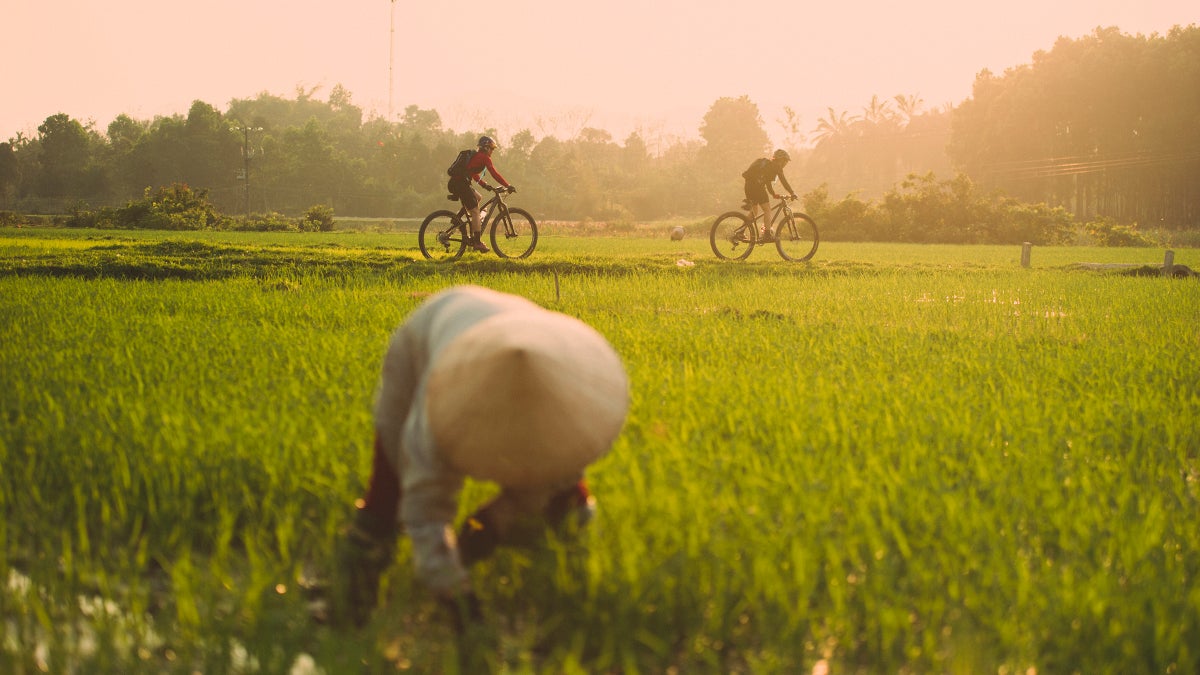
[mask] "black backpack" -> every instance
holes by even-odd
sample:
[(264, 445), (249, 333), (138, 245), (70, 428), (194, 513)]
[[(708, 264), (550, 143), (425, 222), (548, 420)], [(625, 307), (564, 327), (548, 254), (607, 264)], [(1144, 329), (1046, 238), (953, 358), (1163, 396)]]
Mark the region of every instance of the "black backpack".
[(746, 171), (742, 173), (742, 178), (754, 180), (758, 182), (764, 182), (764, 175), (767, 171), (770, 160), (763, 158), (759, 158), (752, 163)]
[(462, 178), (467, 176), (467, 166), (469, 162), (475, 155), (475, 151), (471, 150), (463, 150), (459, 152), (454, 161), (447, 170), (448, 177)]

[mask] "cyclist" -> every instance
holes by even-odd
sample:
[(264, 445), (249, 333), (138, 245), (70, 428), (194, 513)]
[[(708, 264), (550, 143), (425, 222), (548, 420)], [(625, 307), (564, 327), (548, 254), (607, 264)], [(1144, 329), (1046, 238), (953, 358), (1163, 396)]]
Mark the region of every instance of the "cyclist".
[(496, 181), (514, 193), (516, 189), (500, 175), (492, 163), (491, 155), (498, 146), (494, 139), (485, 135), (478, 140), (478, 150), (467, 163), (464, 171), (457, 175), (452, 175), (447, 185), (449, 192), (457, 197), (468, 212), (470, 224), (469, 246), (480, 253), (488, 253), (490, 249), (482, 242), (482, 224), (480, 216), (480, 206), (481, 198), (471, 185), (472, 179), (488, 190), (494, 189), (482, 180), (482, 173), (485, 168)]
[(772, 215), (768, 194), (773, 198), (779, 198), (772, 186), (777, 177), (793, 199), (797, 196), (782, 172), (790, 160), (789, 154), (781, 149), (777, 149), (771, 158), (760, 158), (754, 161), (742, 175), (745, 180), (746, 207), (752, 222), (757, 216), (758, 210), (762, 211), (764, 218), (764, 227), (758, 241), (767, 242), (772, 241), (771, 226)]

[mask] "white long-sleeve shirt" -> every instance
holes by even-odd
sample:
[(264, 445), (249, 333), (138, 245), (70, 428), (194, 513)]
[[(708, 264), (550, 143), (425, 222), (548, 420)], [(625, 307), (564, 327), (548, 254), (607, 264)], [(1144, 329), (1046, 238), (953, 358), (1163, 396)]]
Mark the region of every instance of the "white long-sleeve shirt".
[(463, 332), (488, 317), (507, 311), (527, 311), (538, 306), (526, 299), (475, 286), (461, 286), (437, 294), (420, 306), (394, 333), (385, 356), (375, 409), (376, 435), (387, 457), (398, 474), (402, 489), (398, 516), (413, 544), (414, 565), (417, 578), (438, 595), (451, 595), (469, 589), (469, 576), (457, 557), (452, 525), (458, 509), (458, 497), (466, 476), (451, 467), (441, 458), (426, 415), (424, 390), (429, 370), (443, 348)]

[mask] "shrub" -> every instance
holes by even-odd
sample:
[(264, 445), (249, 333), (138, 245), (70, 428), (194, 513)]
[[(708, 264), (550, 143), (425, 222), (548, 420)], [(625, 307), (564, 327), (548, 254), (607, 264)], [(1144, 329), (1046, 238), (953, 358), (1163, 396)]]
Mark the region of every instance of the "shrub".
[(301, 231), (301, 223), (276, 212), (272, 212), (264, 214), (252, 214), (249, 218), (244, 219), (233, 225), (232, 229), (243, 231), (276, 232), (296, 232)]
[(71, 214), (65, 218), (63, 225), (68, 228), (102, 228), (106, 226), (100, 219), (100, 215), (96, 212), (88, 210), (73, 210)]
[(185, 184), (178, 183), (152, 191), (150, 187), (145, 189), (143, 199), (128, 202), (125, 206), (117, 209), (103, 208), (97, 212), (76, 208), (66, 222), (67, 227), (84, 227), (136, 229), (189, 230), (214, 229), (222, 220), (208, 200), (208, 190), (193, 190)]
[(1051, 245), (1069, 242), (1075, 219), (1064, 207), (1049, 207), (1046, 203), (1028, 204), (1009, 199), (1004, 201), (1003, 220), (1004, 226), (997, 234), (1003, 241), (997, 243), (1008, 243), (1029, 242), (1041, 245)]
[(313, 205), (306, 212), (303, 219), (303, 230), (312, 231), (328, 232), (334, 230), (334, 213), (333, 208), (327, 205)]
[(897, 187), (887, 193), (879, 207), (880, 219), (888, 229), (879, 239), (931, 243), (993, 244), (1013, 244), (1027, 241), (1039, 244), (1053, 244), (1067, 240), (1074, 225), (1074, 218), (1062, 207), (1052, 208), (1044, 204), (1025, 204), (996, 192), (981, 194), (969, 177), (959, 173), (954, 179), (939, 181), (930, 173), (922, 176), (911, 175)]
[(1107, 217), (1101, 217), (1096, 220), (1090, 222), (1085, 225), (1085, 231), (1093, 238), (1097, 245), (1106, 246), (1150, 247), (1156, 244), (1136, 229), (1138, 224), (1122, 225)]
[(803, 195), (801, 199), (802, 211), (814, 219), (822, 238), (828, 240), (855, 241), (869, 241), (883, 239), (878, 211), (871, 203), (860, 200), (852, 192), (835, 203), (829, 199), (827, 186), (823, 185)]

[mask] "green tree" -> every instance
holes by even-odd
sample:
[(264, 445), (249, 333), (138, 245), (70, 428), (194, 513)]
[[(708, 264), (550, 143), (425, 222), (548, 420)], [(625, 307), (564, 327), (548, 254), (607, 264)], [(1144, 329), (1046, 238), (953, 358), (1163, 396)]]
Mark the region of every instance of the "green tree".
[(138, 195), (147, 185), (138, 183), (136, 178), (139, 174), (138, 159), (136, 150), (148, 132), (148, 123), (136, 120), (125, 114), (120, 114), (107, 127), (108, 151), (107, 155), (114, 181), (114, 197), (128, 199)]
[(769, 152), (770, 144), (758, 106), (746, 96), (735, 98), (721, 98), (714, 102), (704, 117), (699, 132), (705, 142), (698, 158), (705, 168), (705, 172), (696, 174), (689, 184), (697, 186), (699, 194), (693, 196), (705, 211), (713, 211), (735, 199), (741, 179), (740, 175), (751, 162)]
[(700, 135), (704, 141), (703, 161), (710, 164), (715, 172), (734, 172), (738, 175), (753, 160), (766, 154), (770, 148), (769, 138), (764, 128), (758, 106), (746, 96), (735, 98), (721, 98), (714, 102), (704, 117), (700, 130)]
[(424, 110), (415, 105), (408, 105), (405, 110), (402, 120), (402, 124), (405, 129), (415, 133), (422, 133), (434, 137), (442, 132), (442, 122), (439, 114), (433, 109)]
[(14, 142), (8, 142), (0, 143), (0, 206), (7, 209), (11, 200), (15, 197), (20, 185), (20, 161), (14, 146)]
[(242, 164), (241, 154), (244, 136), (236, 132), (222, 114), (208, 103), (197, 100), (193, 102), (184, 125), (184, 150), (189, 160), (180, 168), (183, 181), (190, 185), (215, 190), (236, 188), (237, 173)]
[(47, 197), (64, 197), (83, 198), (94, 196), (94, 190), (97, 186), (92, 158), (95, 139), (82, 124), (62, 112), (48, 117), (38, 128), (38, 143), (40, 147), (40, 166), (35, 184), (40, 195)]
[(1102, 215), (1124, 221), (1182, 224), (1200, 222), (1200, 190), (1194, 177), (1200, 174), (1200, 124), (1200, 88), (1180, 84), (1200, 81), (1200, 27), (1173, 28), (1167, 36), (1124, 35), (1116, 27), (1098, 28), (1091, 34), (1076, 40), (1060, 37), (1051, 50), (1034, 53), (1032, 63), (1008, 69), (1001, 77), (984, 70), (976, 79), (971, 97), (956, 109), (950, 151), (956, 164), (980, 182), (1032, 201), (1043, 201), (1069, 207), (1080, 220)]
[(182, 116), (156, 117), (118, 165), (119, 173), (117, 183), (137, 190), (186, 182), (186, 171), (192, 160), (188, 152), (186, 122)]

